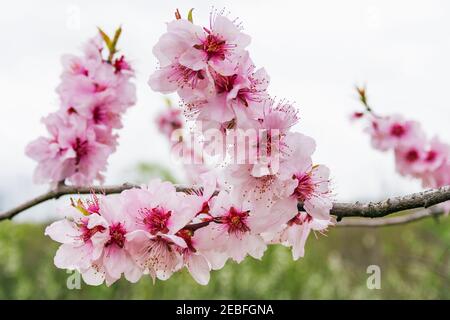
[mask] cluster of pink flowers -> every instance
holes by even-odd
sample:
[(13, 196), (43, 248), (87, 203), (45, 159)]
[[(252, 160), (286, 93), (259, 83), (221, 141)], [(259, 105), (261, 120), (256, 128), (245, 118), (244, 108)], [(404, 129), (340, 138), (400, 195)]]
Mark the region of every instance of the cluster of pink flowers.
[(268, 98), (266, 90), (270, 79), (263, 68), (255, 71), (255, 67), (246, 49), (250, 42), (250, 37), (242, 32), (239, 25), (229, 19), (221, 13), (213, 12), (210, 18), (210, 24), (207, 28), (199, 26), (186, 19), (177, 19), (167, 24), (167, 32), (161, 36), (153, 51), (159, 62), (160, 68), (149, 78), (149, 84), (152, 89), (164, 93), (177, 92), (184, 103), (186, 115), (197, 120), (201, 120), (205, 128), (215, 127), (224, 130), (235, 124), (239, 114), (243, 117), (255, 117), (263, 115), (260, 104)]
[(102, 173), (106, 168), (108, 156), (116, 150), (118, 136), (115, 130), (121, 127), (121, 116), (126, 110), (135, 103), (135, 86), (129, 80), (135, 74), (123, 56), (115, 57), (115, 45), (120, 34), (120, 28), (116, 34), (114, 47), (109, 46), (110, 54), (108, 59), (104, 58), (105, 51), (103, 43), (105, 36), (102, 32), (84, 45), (83, 56), (65, 55), (62, 60), (63, 70), (61, 77), (61, 82), (57, 89), (60, 100), (60, 109), (41, 120), (46, 126), (49, 137), (40, 137), (29, 144), (26, 149), (26, 154), (38, 162), (34, 177), (37, 183), (50, 183), (54, 184), (65, 181), (77, 185), (89, 184), (96, 180), (102, 182), (103, 178)]
[[(374, 148), (381, 151), (385, 151), (392, 150), (395, 156), (396, 169), (401, 175), (420, 179), (424, 188), (435, 188), (445, 186), (450, 184), (450, 146), (444, 143), (436, 136), (430, 139), (426, 135), (421, 127), (420, 123), (406, 119), (400, 115), (379, 116), (369, 109), (367, 113), (357, 112), (351, 117), (354, 119), (366, 119), (368, 124), (365, 130), (371, 137), (371, 143)], [(450, 209), (449, 203), (445, 203), (444, 208)]]
[(126, 279), (132, 282), (138, 281), (143, 274), (148, 274), (153, 278), (165, 279), (185, 265), (199, 282), (204, 283), (209, 280), (209, 267), (204, 257), (195, 251), (193, 244), (192, 233), (185, 225), (195, 217), (198, 207), (195, 197), (183, 193), (177, 192), (172, 184), (155, 180), (145, 187), (128, 190), (116, 195), (100, 196), (92, 195), (91, 199), (72, 201), (71, 207), (63, 209), (67, 219), (55, 222), (46, 229), (46, 234), (56, 241), (62, 243), (56, 254), (54, 261), (57, 267), (78, 270), (82, 275), (85, 282), (91, 285), (98, 285), (104, 282), (109, 286), (124, 275)]
[(408, 120), (399, 115), (385, 116), (382, 117), (371, 114), (366, 114), (369, 124), (365, 130), (371, 137), (372, 146), (376, 149), (382, 151), (392, 150), (395, 155), (396, 169), (402, 175), (421, 179), (424, 187), (433, 188), (443, 186), (450, 184), (450, 146), (440, 141), (438, 136), (428, 140), (419, 123), (414, 121)]
[[(299, 120), (297, 110), (290, 102), (273, 100), (267, 92), (269, 79), (264, 69), (256, 70), (246, 49), (251, 38), (242, 32), (241, 27), (221, 12), (212, 12), (209, 27), (201, 27), (194, 24), (191, 17), (183, 20), (177, 11), (176, 20), (167, 24), (167, 32), (161, 36), (153, 51), (159, 61), (160, 67), (150, 78), (149, 83), (152, 89), (163, 93), (177, 92), (182, 99), (184, 114), (203, 130), (214, 129), (225, 137), (233, 136), (232, 146), (248, 141), (248, 132), (255, 132), (254, 137), (243, 150), (231, 148), (228, 142), (223, 148), (230, 162), (217, 172), (212, 171), (201, 174), (197, 184), (188, 192), (178, 192), (172, 183), (155, 180), (144, 186), (127, 190), (118, 195), (93, 195), (89, 201), (72, 201), (70, 208), (62, 209), (67, 218), (48, 227), (45, 233), (62, 244), (55, 258), (57, 267), (78, 270), (88, 284), (112, 283), (124, 275), (131, 283), (148, 274), (154, 279), (166, 280), (175, 272), (185, 267), (199, 284), (208, 284), (210, 271), (220, 269), (229, 258), (239, 263), (248, 255), (260, 260), (269, 244), (281, 244), (291, 248), (294, 260), (303, 257), (306, 240), (311, 231), (323, 232), (331, 223), (332, 194), (330, 187), (329, 169), (325, 166), (313, 164), (312, 155), (315, 150), (315, 140), (291, 129)], [(170, 135), (182, 126), (179, 112), (171, 109), (158, 118), (158, 126), (163, 133)]]

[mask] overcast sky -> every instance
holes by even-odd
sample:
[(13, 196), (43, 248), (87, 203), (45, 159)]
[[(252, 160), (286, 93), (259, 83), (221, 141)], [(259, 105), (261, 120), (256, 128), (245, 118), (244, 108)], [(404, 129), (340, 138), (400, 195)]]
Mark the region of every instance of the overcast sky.
[[(107, 183), (123, 182), (137, 161), (157, 162), (173, 168), (168, 159), (168, 147), (163, 137), (158, 134), (152, 122), (155, 115), (163, 106), (162, 96), (152, 91), (146, 84), (149, 74), (156, 69), (156, 61), (150, 50), (165, 30), (165, 22), (172, 20), (175, 7), (184, 13), (193, 6), (195, 22), (207, 25), (211, 6), (225, 8), (242, 21), (245, 30), (252, 38), (250, 53), (257, 67), (265, 67), (271, 77), (270, 94), (296, 102), (300, 109), (301, 120), (296, 129), (315, 138), (318, 145), (314, 160), (331, 168), (336, 195), (339, 200), (378, 199), (387, 195), (397, 195), (420, 190), (420, 183), (398, 176), (395, 172), (392, 155), (381, 153), (370, 148), (368, 139), (359, 126), (349, 123), (348, 115), (360, 107), (355, 98), (353, 85), (368, 82), (370, 102), (379, 113), (401, 113), (410, 118), (420, 120), (430, 136), (437, 134), (445, 141), (450, 141), (449, 123), (450, 111), (448, 99), (450, 67), (450, 6), (448, 1), (371, 1), (367, 0), (341, 1), (188, 1), (153, 1), (26, 1), (16, 0), (3, 4), (0, 13), (1, 68), (0, 75), (0, 210), (45, 191), (47, 186), (33, 186), (32, 177), (35, 163), (24, 155), (25, 144), (45, 132), (40, 118), (58, 108), (58, 98), (54, 90), (58, 83), (61, 70), (60, 57), (64, 53), (80, 53), (79, 46), (96, 32), (97, 25), (111, 33), (121, 23), (123, 31), (119, 46), (137, 70), (136, 78), (138, 103), (126, 113), (117, 152), (111, 156), (107, 173)], [(22, 219), (41, 217), (52, 212), (54, 204), (26, 213)]]

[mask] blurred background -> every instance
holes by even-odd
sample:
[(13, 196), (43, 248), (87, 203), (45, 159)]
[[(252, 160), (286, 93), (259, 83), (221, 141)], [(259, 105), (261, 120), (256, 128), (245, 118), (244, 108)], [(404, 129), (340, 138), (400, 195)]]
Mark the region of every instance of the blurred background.
[[(208, 25), (210, 8), (225, 8), (242, 21), (245, 32), (253, 37), (249, 50), (257, 67), (265, 67), (271, 77), (270, 94), (296, 102), (300, 109), (301, 120), (295, 129), (315, 138), (318, 146), (313, 160), (331, 167), (336, 198), (340, 201), (374, 200), (421, 190), (419, 182), (401, 177), (395, 173), (392, 155), (378, 152), (371, 148), (367, 137), (358, 125), (349, 123), (350, 112), (360, 109), (353, 86), (367, 83), (369, 101), (379, 113), (399, 113), (421, 122), (430, 136), (437, 134), (445, 141), (450, 142), (449, 120), (450, 112), (446, 95), (449, 86), (450, 62), (450, 5), (448, 1), (374, 1), (369, 0), (307, 1), (177, 1), (152, 2), (148, 1), (30, 1), (18, 0), (2, 5), (0, 12), (1, 65), (0, 80), (0, 211), (4, 210), (47, 190), (48, 186), (33, 185), (32, 178), (35, 163), (24, 155), (25, 144), (46, 132), (40, 118), (58, 108), (58, 98), (55, 92), (61, 70), (60, 58), (63, 53), (80, 53), (80, 46), (95, 33), (98, 25), (111, 34), (120, 23), (124, 29), (118, 46), (137, 70), (136, 79), (138, 102), (125, 116), (117, 152), (110, 158), (106, 183), (143, 182), (154, 175), (183, 183), (183, 174), (179, 166), (169, 160), (169, 148), (164, 137), (158, 134), (152, 120), (164, 106), (163, 96), (150, 90), (146, 81), (157, 65), (151, 51), (177, 7), (185, 13), (193, 6), (195, 23)], [(56, 245), (43, 236), (44, 223), (56, 217), (57, 200), (39, 206), (20, 215), (12, 222), (0, 222), (0, 298), (349, 298), (450, 298), (450, 224), (448, 220), (419, 222), (413, 225), (380, 229), (334, 228), (326, 236), (310, 237), (303, 260), (293, 263), (286, 248), (271, 248), (261, 262), (249, 258), (240, 265), (229, 263), (224, 270), (213, 272), (211, 284), (206, 287), (198, 286), (186, 273), (176, 274), (172, 280), (153, 285), (148, 278), (135, 285), (120, 282), (111, 288), (82, 286), (80, 290), (67, 290), (66, 281), (70, 274), (55, 268), (52, 261)], [(366, 268), (373, 264), (380, 266), (382, 273), (382, 289), (368, 290)]]

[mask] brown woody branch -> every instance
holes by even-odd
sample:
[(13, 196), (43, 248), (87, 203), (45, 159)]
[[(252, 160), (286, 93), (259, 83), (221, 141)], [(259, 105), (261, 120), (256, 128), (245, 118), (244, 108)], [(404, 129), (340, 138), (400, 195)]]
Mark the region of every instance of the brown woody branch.
[(351, 203), (335, 203), (331, 212), (334, 215), (340, 220), (345, 217), (352, 217), (375, 218), (383, 217), (393, 213), (419, 208), (428, 208), (434, 205), (450, 200), (450, 186), (446, 186), (440, 188), (428, 190), (404, 196), (389, 198), (385, 200), (377, 202), (359, 203), (361, 202)]
[(422, 220), (426, 218), (438, 218), (446, 213), (442, 211), (437, 209), (421, 209), (411, 213), (405, 214), (400, 216), (381, 218), (376, 219), (354, 218), (350, 218), (340, 222), (335, 225), (338, 227), (380, 227), (400, 225), (408, 224), (414, 222)]
[[(404, 196), (389, 198), (379, 202), (357, 203), (334, 203), (331, 212), (332, 215), (336, 216), (338, 221), (345, 217), (379, 218), (394, 213), (406, 210), (421, 208), (427, 208), (440, 203), (450, 200), (450, 186), (429, 190)], [(0, 220), (11, 219), (19, 213), (46, 201), (53, 199), (57, 199), (64, 195), (75, 194), (88, 194), (92, 192), (107, 194), (119, 193), (124, 190), (139, 187), (138, 185), (126, 183), (121, 185), (105, 186), (96, 186), (78, 187), (63, 185), (58, 185), (55, 189), (43, 194), (16, 207), (1, 213)], [(196, 189), (195, 187), (176, 185), (177, 191), (189, 193)], [(303, 206), (299, 202), (299, 211)]]

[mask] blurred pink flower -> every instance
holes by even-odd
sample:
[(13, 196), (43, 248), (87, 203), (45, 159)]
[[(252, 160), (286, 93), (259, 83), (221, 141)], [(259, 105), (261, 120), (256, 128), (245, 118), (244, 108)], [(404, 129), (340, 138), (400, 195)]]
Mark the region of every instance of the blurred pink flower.
[(414, 121), (406, 121), (400, 114), (381, 118), (377, 117), (371, 117), (371, 125), (367, 128), (367, 132), (371, 135), (373, 147), (382, 151), (399, 147), (403, 145), (407, 145), (418, 139), (423, 139), (424, 135), (421, 129), (420, 124)]

